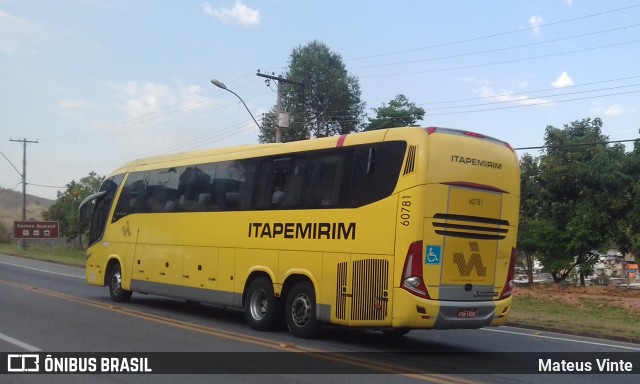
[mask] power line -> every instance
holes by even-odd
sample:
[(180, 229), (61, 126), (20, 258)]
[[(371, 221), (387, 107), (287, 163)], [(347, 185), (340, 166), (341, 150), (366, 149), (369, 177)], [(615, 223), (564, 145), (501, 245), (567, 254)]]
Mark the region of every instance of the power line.
[(11, 191), (16, 192), (15, 189), (16, 188), (23, 182), (20, 182), (18, 183), (12, 188), (6, 188), (0, 189), (0, 194), (7, 191)]
[(613, 31), (624, 30), (640, 26), (640, 23), (631, 25), (593, 32), (561, 38), (524, 44), (486, 50), (460, 54), (436, 57), (406, 61), (395, 62), (391, 63), (377, 64), (355, 67), (356, 68), (370, 68), (387, 66), (411, 64), (429, 61), (433, 61), (449, 59), (497, 52), (515, 49), (558, 42), (573, 39), (611, 32)]
[(515, 150), (543, 149), (552, 149), (568, 147), (590, 146), (612, 144), (617, 143), (636, 142), (640, 141), (640, 137), (639, 139), (615, 140), (601, 142), (583, 143), (576, 143), (561, 145), (538, 146), (513, 148)]
[(29, 185), (40, 187), (47, 188), (52, 188), (59, 189), (66, 188), (63, 186), (56, 186), (44, 185), (32, 183), (29, 183)]
[(502, 64), (506, 64), (552, 57), (563, 56), (578, 53), (614, 47), (629, 44), (634, 44), (640, 42), (640, 40), (632, 40), (630, 41), (622, 42), (575, 50), (536, 56), (492, 62), (468, 65), (464, 66), (443, 68), (434, 69), (410, 72), (405, 72), (389, 74), (383, 74), (360, 76), (362, 78), (374, 78), (387, 77), (402, 76), (451, 71), (455, 70), (466, 69), (490, 66)]
[(302, 88), (306, 87), (304, 83), (299, 82), (284, 78), (281, 76), (277, 76), (265, 74), (259, 72), (255, 75), (267, 79), (267, 85), (270, 89), (270, 81), (277, 81), (277, 98), (276, 109), (277, 119), (274, 121), (276, 122), (275, 141), (277, 143), (282, 143), (282, 128), (288, 128), (288, 114), (282, 111), (282, 106), (283, 84), (291, 84)]
[(235, 124), (227, 128), (217, 131), (208, 133), (202, 136), (187, 140), (181, 143), (176, 144), (150, 152), (141, 155), (144, 157), (151, 156), (157, 154), (167, 153), (179, 151), (185, 151), (201, 147), (243, 132), (253, 129), (254, 125), (250, 124), (253, 120), (246, 120), (240, 123)]
[[(503, 100), (491, 102), (445, 107), (426, 108), (426, 116), (461, 113), (474, 112), (472, 111), (464, 111), (445, 113), (432, 114), (431, 111), (459, 108), (466, 108), (480, 106), (486, 106), (509, 103), (528, 102), (528, 104), (524, 104), (514, 107), (538, 106), (552, 104), (555, 102), (541, 99), (547, 97), (557, 97), (587, 93), (604, 91), (639, 86), (640, 83), (629, 84), (595, 89), (582, 91), (566, 92), (539, 96), (537, 102), (533, 99), (527, 98), (508, 100)], [(640, 78), (639, 75), (610, 79), (591, 82), (558, 88), (549, 88), (529, 91), (500, 94), (488, 96), (429, 102), (423, 103), (415, 103), (416, 106), (426, 106), (478, 100), (487, 100), (533, 94), (543, 92), (566, 90), (600, 84), (610, 83), (620, 81)], [(348, 110), (329, 110), (323, 112), (331, 118), (338, 118), (351, 115)], [(295, 116), (303, 121), (309, 121), (314, 118), (312, 111), (305, 110)], [(598, 95), (598, 97), (614, 96), (622, 94), (636, 93), (637, 91)], [(575, 98), (566, 100), (554, 101), (561, 102), (588, 99), (593, 97)], [(488, 110), (503, 109), (501, 108), (493, 108)]]
[[(165, 107), (121, 122), (109, 124), (89, 130), (88, 132), (77, 134), (65, 134), (46, 137), (45, 140), (62, 139), (72, 137), (75, 139), (82, 139), (105, 136), (145, 129), (154, 125), (170, 123), (184, 119), (186, 117), (181, 117), (177, 119), (163, 121), (162, 119), (168, 116), (185, 111), (189, 107), (193, 106), (198, 107), (204, 105), (210, 100), (207, 95), (215, 91), (212, 89), (208, 89), (201, 93), (187, 97), (185, 99)], [(248, 77), (251, 73), (232, 79), (229, 83), (233, 83)], [(188, 118), (205, 113), (211, 113), (212, 109), (203, 112), (187, 114)], [(251, 80), (238, 85), (239, 88), (252, 83), (256, 80)], [(225, 108), (236, 103), (219, 106), (213, 110)], [(198, 100), (196, 104), (189, 103), (194, 100)], [(264, 95), (263, 93), (253, 97), (258, 97)], [(247, 100), (252, 98), (246, 98)]]
[(21, 173), (7, 157), (4, 153), (0, 152), (0, 153), (9, 163), (18, 174), (22, 177), (22, 175)]
[[(452, 109), (459, 108), (467, 108), (471, 107), (492, 105), (508, 103), (533, 101), (534, 106), (536, 104), (535, 99), (523, 98), (521, 99), (517, 99), (496, 101), (488, 103), (484, 103), (461, 105), (456, 106), (442, 107), (430, 108), (429, 111), (440, 110)], [(549, 98), (571, 95), (605, 91), (609, 90), (633, 87), (640, 86), (640, 83), (633, 84), (623, 85), (613, 87), (609, 87), (582, 91), (570, 92), (561, 93), (553, 95), (543, 95), (539, 97), (543, 98)], [(491, 96), (492, 98), (509, 97), (515, 96), (515, 94), (505, 94), (501, 95)], [(542, 104), (547, 101), (546, 100), (539, 103)], [(553, 103), (552, 101), (549, 103)], [(543, 100), (545, 99), (538, 99)]]
[(640, 4), (637, 4), (629, 6), (601, 12), (564, 20), (543, 24), (537, 27), (519, 28), (519, 29), (471, 38), (449, 42), (436, 44), (429, 46), (411, 49), (378, 54), (352, 58), (347, 60), (361, 60), (378, 57), (395, 55), (429, 49), (472, 42), (511, 34), (519, 33), (525, 31), (530, 31), (536, 28), (542, 28), (589, 18), (617, 12), (625, 11), (633, 8), (640, 7)]
[[(488, 96), (482, 97), (477, 97), (460, 99), (440, 101), (435, 102), (420, 103), (415, 105), (423, 106), (445, 104), (468, 101), (483, 99), (489, 99), (498, 98), (506, 96), (514, 96), (544, 92), (558, 90), (559, 88), (547, 88), (545, 89), (535, 90), (524, 92), (517, 92), (499, 95)], [(567, 90), (566, 89), (581, 87), (598, 84), (607, 83), (625, 80), (635, 79), (640, 78), (640, 75), (634, 75), (636, 76), (631, 76), (613, 79), (591, 82), (580, 84), (576, 84), (569, 86), (564, 87), (559, 89)]]
[[(553, 101), (546, 101), (528, 103), (523, 105), (519, 105), (503, 107), (489, 108), (472, 110), (468, 111), (447, 112), (431, 114), (427, 116), (437, 116), (457, 114), (461, 114), (479, 112), (492, 111), (497, 110), (518, 108), (539, 106), (550, 105), (557, 103), (561, 103), (582, 100), (592, 99), (602, 97), (617, 96), (621, 95), (632, 94), (640, 92), (640, 90), (636, 91), (622, 92), (599, 95), (584, 97)], [(513, 101), (517, 103), (517, 100)]]

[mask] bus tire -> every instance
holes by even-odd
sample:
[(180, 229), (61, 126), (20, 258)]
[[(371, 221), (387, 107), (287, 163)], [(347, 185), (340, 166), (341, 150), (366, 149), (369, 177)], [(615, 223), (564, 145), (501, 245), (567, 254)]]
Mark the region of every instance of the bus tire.
[(287, 295), (285, 313), (287, 326), (291, 334), (297, 337), (309, 339), (315, 337), (319, 330), (319, 323), (316, 316), (316, 301), (314, 287), (309, 281), (300, 281), (293, 286)]
[(119, 263), (115, 263), (110, 270), (108, 278), (108, 283), (109, 293), (112, 301), (119, 302), (127, 302), (131, 298), (132, 292), (122, 289), (122, 276), (121, 267)]
[(247, 290), (245, 309), (245, 313), (246, 321), (252, 329), (262, 331), (272, 330), (277, 325), (279, 318), (281, 320), (279, 300), (275, 297), (272, 284), (269, 279), (262, 277), (252, 281)]

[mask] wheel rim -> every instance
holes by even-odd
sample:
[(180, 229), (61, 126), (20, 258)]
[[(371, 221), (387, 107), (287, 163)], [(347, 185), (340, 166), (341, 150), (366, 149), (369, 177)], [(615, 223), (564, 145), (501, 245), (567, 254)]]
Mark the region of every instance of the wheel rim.
[(292, 320), (295, 325), (299, 327), (302, 327), (307, 324), (311, 317), (312, 304), (310, 299), (307, 295), (303, 294), (298, 294), (294, 299), (292, 303)]
[(122, 279), (121, 274), (120, 272), (116, 272), (112, 277), (111, 282), (111, 286), (112, 292), (116, 295), (120, 294), (122, 290)]
[(267, 312), (268, 306), (266, 293), (262, 290), (257, 290), (252, 295), (249, 303), (250, 311), (252, 317), (257, 320), (262, 320), (265, 316)]

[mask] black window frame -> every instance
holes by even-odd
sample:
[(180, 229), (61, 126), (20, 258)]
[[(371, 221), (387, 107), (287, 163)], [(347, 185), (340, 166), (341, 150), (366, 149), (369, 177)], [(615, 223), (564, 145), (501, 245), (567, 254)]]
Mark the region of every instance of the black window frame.
[[(333, 148), (199, 164), (179, 167), (133, 172), (128, 175), (116, 206), (113, 222), (131, 214), (142, 212), (151, 213), (229, 211), (245, 211), (354, 208), (366, 205), (390, 196), (397, 184), (408, 146), (405, 141), (390, 141)], [(180, 180), (177, 187), (161, 191), (159, 183), (153, 184), (150, 180), (161, 180), (157, 174), (174, 172)], [(174, 204), (169, 204), (169, 197), (151, 204), (152, 196), (169, 196)], [(277, 187), (282, 187), (282, 200), (278, 202), (275, 194)]]

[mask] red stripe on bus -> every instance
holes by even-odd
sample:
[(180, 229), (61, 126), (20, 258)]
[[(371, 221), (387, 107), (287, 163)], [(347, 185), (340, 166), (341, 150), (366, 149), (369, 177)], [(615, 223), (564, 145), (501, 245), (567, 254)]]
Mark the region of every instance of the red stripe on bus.
[(338, 139), (336, 146), (337, 147), (343, 147), (344, 143), (346, 139), (347, 134), (342, 134)]

